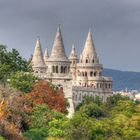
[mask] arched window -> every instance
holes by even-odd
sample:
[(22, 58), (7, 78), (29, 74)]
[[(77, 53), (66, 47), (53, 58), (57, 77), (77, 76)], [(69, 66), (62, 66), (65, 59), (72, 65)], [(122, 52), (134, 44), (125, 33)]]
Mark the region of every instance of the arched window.
[(61, 73), (63, 73), (63, 66), (61, 66)]
[(67, 67), (65, 65), (64, 69), (64, 73), (68, 72), (67, 71)]
[(102, 88), (102, 83), (100, 83), (100, 88)]
[(94, 76), (97, 76), (97, 72), (94, 72)]
[(107, 88), (107, 83), (105, 83), (105, 88)]
[(56, 66), (56, 73), (58, 73), (58, 66)]
[(87, 72), (85, 72), (85, 76), (87, 77)]
[(92, 63), (94, 63), (94, 59), (93, 58)]
[(52, 68), (53, 73), (55, 73), (55, 67), (53, 65)]
[(90, 75), (91, 76), (93, 76), (93, 72), (91, 70)]
[(88, 63), (88, 59), (86, 59), (86, 63)]

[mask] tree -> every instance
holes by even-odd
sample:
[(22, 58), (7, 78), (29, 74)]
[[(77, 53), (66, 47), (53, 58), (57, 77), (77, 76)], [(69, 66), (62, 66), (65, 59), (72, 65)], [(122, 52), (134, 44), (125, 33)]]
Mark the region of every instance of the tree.
[(118, 94), (111, 96), (107, 98), (106, 104), (109, 109), (117, 105), (118, 101), (123, 100), (130, 100), (129, 97), (124, 97), (119, 94)]
[(35, 107), (33, 109), (31, 113), (30, 120), (30, 127), (28, 131), (24, 133), (25, 136), (32, 139), (33, 140), (41, 140), (47, 136), (48, 126), (48, 122), (51, 118), (51, 112), (49, 108), (45, 105), (41, 104), (43, 105), (38, 105)]
[(29, 106), (32, 106), (33, 107), (37, 105), (38, 104), (44, 104), (48, 105), (49, 108), (52, 109), (59, 111), (57, 112), (67, 113), (67, 102), (65, 98), (64, 99), (64, 94), (62, 90), (60, 89), (55, 89), (55, 90), (51, 87), (50, 83), (49, 83), (45, 81), (39, 81), (33, 85), (32, 88), (31, 92), (26, 95), (26, 100), (29, 101)]
[(8, 81), (8, 83), (9, 83), (11, 87), (15, 88), (24, 93), (30, 92), (32, 88), (32, 85), (39, 79), (36, 77), (31, 73), (19, 72), (19, 71), (11, 75)]
[(51, 121), (49, 121), (48, 126), (49, 130), (48, 128), (48, 136), (51, 137), (60, 138), (64, 138), (65, 137), (67, 132), (66, 133), (67, 129), (66, 131), (65, 126), (67, 124), (68, 120), (65, 115), (59, 112), (53, 111), (52, 110), (52, 115), (53, 117)]
[(0, 121), (0, 135), (1, 135), (6, 139), (14, 140), (16, 139), (21, 140), (22, 138), (23, 137), (19, 134), (23, 131), (27, 129), (27, 120), (28, 118), (26, 114), (26, 110), (24, 97), (21, 93), (9, 88), (0, 87)]
[(101, 107), (94, 103), (90, 103), (86, 105), (84, 105), (82, 106), (79, 111), (80, 111), (80, 112), (85, 114), (89, 117), (98, 118), (106, 116), (105, 115), (104, 111)]
[(98, 105), (102, 105), (102, 102), (99, 96), (93, 97), (85, 96), (82, 101), (76, 108), (76, 110), (79, 110), (81, 106), (91, 104), (89, 103), (94, 103)]
[(29, 66), (27, 61), (23, 58), (21, 57), (19, 53), (16, 49), (11, 49), (13, 50), (8, 52), (6, 49), (6, 46), (2, 45), (0, 45), (0, 82), (3, 83), (4, 87), (5, 85), (7, 81), (7, 80), (11, 74), (16, 72), (18, 71), (22, 71), (26, 72), (31, 71), (31, 67)]

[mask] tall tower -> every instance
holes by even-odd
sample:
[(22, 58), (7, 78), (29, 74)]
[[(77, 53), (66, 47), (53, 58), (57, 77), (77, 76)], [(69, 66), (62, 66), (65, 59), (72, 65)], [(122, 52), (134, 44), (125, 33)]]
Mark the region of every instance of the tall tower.
[(46, 65), (47, 63), (48, 68), (47, 72), (49, 73), (52, 80), (54, 80), (54, 78), (57, 82), (61, 80), (69, 79), (68, 77), (70, 70), (69, 72), (70, 68), (70, 62), (67, 57), (65, 53), (65, 52), (62, 36), (60, 27), (60, 25), (57, 29), (56, 35), (54, 41), (52, 51), (50, 56), (46, 61)]
[(76, 83), (76, 72), (77, 62), (78, 60), (75, 48), (74, 44), (73, 44), (71, 52), (69, 56), (69, 60), (71, 61), (70, 69), (71, 75), (72, 73), (73, 85)]
[(38, 37), (37, 39), (34, 52), (32, 60), (32, 66), (34, 73), (38, 74), (45, 73), (46, 72), (46, 68), (45, 63), (43, 57), (41, 46), (40, 40)]
[(80, 56), (80, 61), (77, 65), (77, 83), (78, 85), (87, 86), (92, 86), (96, 87), (98, 79), (99, 81), (100, 79), (101, 74), (102, 76), (102, 66), (103, 65), (99, 64), (99, 60), (97, 56), (96, 50), (95, 49), (93, 40), (91, 31), (89, 31), (87, 37), (87, 39), (86, 39), (84, 48)]

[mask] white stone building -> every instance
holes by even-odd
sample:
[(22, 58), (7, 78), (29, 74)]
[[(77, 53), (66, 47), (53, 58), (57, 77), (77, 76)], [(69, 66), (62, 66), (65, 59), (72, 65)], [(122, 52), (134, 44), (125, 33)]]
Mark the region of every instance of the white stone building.
[(102, 76), (102, 74), (103, 66), (99, 63), (99, 59), (96, 52), (93, 41), (92, 35), (90, 31), (89, 31), (85, 44), (84, 48), (81, 54), (79, 60), (73, 44), (69, 59), (66, 55), (64, 46), (61, 32), (60, 27), (58, 27), (54, 41), (53, 47), (50, 56), (49, 56), (47, 47), (46, 49), (43, 57), (42, 49), (41, 48), (40, 40), (38, 37), (36, 44), (32, 60), (32, 66), (34, 74), (39, 77), (48, 81), (50, 81), (55, 84), (61, 87), (63, 87), (65, 95), (65, 97), (69, 99), (70, 104), (70, 108), (69, 108), (71, 113), (74, 112), (74, 106), (75, 106), (80, 102), (81, 102), (84, 96), (100, 96), (100, 98), (105, 102), (107, 97), (112, 95), (112, 78)]

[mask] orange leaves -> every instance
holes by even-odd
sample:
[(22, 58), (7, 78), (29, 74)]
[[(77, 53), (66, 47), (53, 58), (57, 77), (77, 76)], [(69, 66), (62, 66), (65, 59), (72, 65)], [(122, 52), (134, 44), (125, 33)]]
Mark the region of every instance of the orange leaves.
[(29, 102), (32, 107), (36, 106), (38, 104), (46, 104), (48, 105), (50, 109), (54, 109), (61, 112), (66, 112), (66, 101), (64, 97), (64, 95), (62, 91), (63, 90), (58, 89), (54, 90), (51, 86), (50, 83), (49, 83), (45, 81), (39, 81), (38, 83), (34, 84), (33, 88), (32, 86), (32, 91), (26, 95), (26, 98)]

